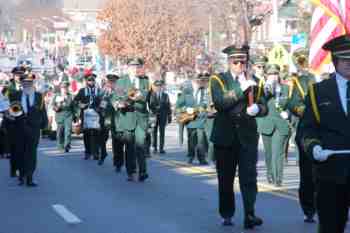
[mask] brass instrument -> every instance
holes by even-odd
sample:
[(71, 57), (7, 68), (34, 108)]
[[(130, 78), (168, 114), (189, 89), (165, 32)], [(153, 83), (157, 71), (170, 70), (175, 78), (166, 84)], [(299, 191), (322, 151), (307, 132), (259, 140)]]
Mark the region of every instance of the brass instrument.
[[(185, 111), (180, 113), (177, 118), (178, 123), (184, 124), (188, 124), (191, 121), (195, 120), (199, 114), (204, 112), (208, 112), (208, 109), (206, 109), (202, 107), (197, 107), (199, 108), (189, 108)], [(189, 109), (191, 110), (188, 110)]]
[(198, 113), (196, 112), (191, 113), (193, 114), (186, 113), (188, 112), (182, 112), (184, 113), (180, 113), (177, 119), (178, 123), (185, 124), (187, 124), (192, 121), (196, 118)]
[(19, 117), (23, 115), (23, 110), (21, 102), (17, 101), (15, 101), (11, 103), (10, 104), (9, 112), (10, 116), (15, 117)]
[(309, 51), (308, 50), (304, 48), (300, 48), (300, 49), (295, 50), (292, 55), (292, 60), (294, 64), (295, 64), (298, 69), (307, 69), (308, 67), (308, 62), (309, 54), (308, 56)]

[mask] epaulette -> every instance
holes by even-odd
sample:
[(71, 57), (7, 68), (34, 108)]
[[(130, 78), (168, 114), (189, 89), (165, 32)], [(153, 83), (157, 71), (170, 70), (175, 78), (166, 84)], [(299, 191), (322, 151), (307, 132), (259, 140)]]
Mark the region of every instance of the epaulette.
[(212, 74), (209, 80), (209, 90), (211, 90), (211, 86), (212, 86), (211, 84), (213, 80), (217, 81), (219, 84), (223, 92), (226, 92), (225, 86), (223, 80), (222, 82), (221, 76), (224, 74), (214, 74), (213, 76)]

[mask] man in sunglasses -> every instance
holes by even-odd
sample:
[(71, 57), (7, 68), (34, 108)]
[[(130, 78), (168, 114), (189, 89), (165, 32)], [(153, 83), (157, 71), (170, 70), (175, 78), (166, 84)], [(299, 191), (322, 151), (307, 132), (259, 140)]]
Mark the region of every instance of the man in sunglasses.
[(211, 136), (211, 140), (214, 145), (214, 155), (216, 159), (216, 166), (218, 175), (219, 191), (219, 212), (223, 219), (223, 225), (228, 226), (232, 225), (231, 219), (234, 215), (235, 209), (235, 205), (233, 185), (237, 167), (239, 167), (239, 173), (240, 187), (242, 194), (245, 217), (244, 224), (244, 229), (252, 229), (263, 224), (263, 220), (255, 215), (255, 204), (257, 192), (257, 171), (256, 167), (258, 152), (258, 138), (257, 127), (255, 117), (266, 115), (267, 110), (263, 96), (258, 96), (257, 84), (253, 77), (248, 77), (247, 72), (247, 66), (249, 51), (249, 46), (246, 45), (240, 46), (231, 45), (222, 51), (228, 56), (229, 66), (229, 70), (225, 73), (217, 75), (212, 75), (210, 79), (210, 88), (214, 106), (217, 111)]

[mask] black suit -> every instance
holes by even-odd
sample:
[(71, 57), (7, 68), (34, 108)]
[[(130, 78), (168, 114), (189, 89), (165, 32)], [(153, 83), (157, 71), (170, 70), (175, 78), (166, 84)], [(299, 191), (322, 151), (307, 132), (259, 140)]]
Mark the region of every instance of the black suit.
[[(21, 116), (14, 119), (8, 119), (6, 123), (8, 130), (10, 133), (10, 144), (12, 161), (11, 165), (12, 169), (19, 169), (21, 178), (27, 177), (27, 182), (30, 183), (32, 182), (32, 177), (36, 169), (37, 161), (37, 148), (39, 143), (41, 130), (47, 127), (48, 120), (44, 102), (43, 97), (40, 93), (35, 92), (34, 97), (34, 102), (28, 108), (27, 112)], [(19, 91), (11, 94), (9, 98), (11, 102), (17, 101), (17, 102), (21, 103), (23, 92)]]
[(171, 106), (168, 94), (164, 92), (160, 94), (155, 92), (152, 92), (150, 96), (149, 103), (151, 113), (156, 119), (155, 124), (153, 128), (152, 141), (153, 139), (153, 145), (154, 150), (157, 150), (158, 134), (158, 130), (159, 128), (160, 136), (160, 151), (164, 149), (164, 145), (165, 129), (166, 125), (170, 120), (171, 122)]
[[(316, 182), (316, 194), (317, 210), (319, 217), (320, 224), (319, 233), (340, 233), (344, 232), (348, 214), (348, 209), (350, 198), (350, 155), (338, 155), (330, 156), (325, 162), (319, 162), (313, 159), (313, 150), (314, 146), (319, 145), (324, 149), (335, 150), (350, 150), (350, 116), (347, 116), (342, 107), (335, 75), (333, 74), (329, 79), (314, 85), (317, 105), (320, 116), (320, 123), (317, 122), (312, 106), (310, 95), (306, 98), (306, 108), (304, 116), (301, 122), (300, 131), (301, 141), (308, 156), (314, 163)], [(347, 110), (350, 114), (350, 109)]]

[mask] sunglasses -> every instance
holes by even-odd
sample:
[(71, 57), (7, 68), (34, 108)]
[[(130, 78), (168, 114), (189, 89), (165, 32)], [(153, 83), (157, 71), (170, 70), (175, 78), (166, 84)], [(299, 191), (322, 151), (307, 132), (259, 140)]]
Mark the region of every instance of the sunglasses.
[(232, 64), (236, 65), (240, 64), (245, 65), (246, 63), (246, 61), (233, 61)]
[(93, 79), (89, 79), (86, 81), (92, 82), (96, 80)]
[(261, 69), (265, 68), (264, 67), (264, 66), (259, 65), (257, 66), (256, 67), (256, 68)]

